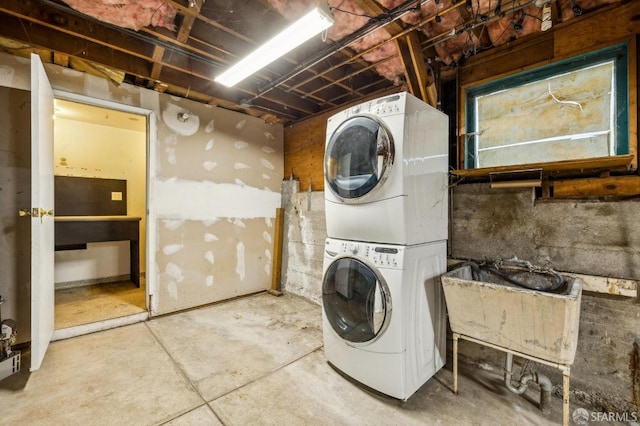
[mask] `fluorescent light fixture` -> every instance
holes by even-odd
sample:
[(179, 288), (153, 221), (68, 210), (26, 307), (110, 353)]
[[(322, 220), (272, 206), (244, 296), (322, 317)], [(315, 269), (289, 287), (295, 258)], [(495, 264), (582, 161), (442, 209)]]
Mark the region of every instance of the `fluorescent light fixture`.
[(248, 77), (290, 51), (299, 46), (311, 38), (332, 26), (334, 22), (333, 17), (329, 11), (325, 8), (318, 6), (236, 64), (216, 78), (215, 81), (228, 87), (231, 87)]

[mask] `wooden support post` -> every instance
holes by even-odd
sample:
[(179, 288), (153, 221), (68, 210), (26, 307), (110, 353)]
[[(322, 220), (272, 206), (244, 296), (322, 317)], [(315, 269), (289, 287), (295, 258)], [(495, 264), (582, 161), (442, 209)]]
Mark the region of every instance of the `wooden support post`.
[(458, 346), (459, 334), (453, 332), (453, 390), (454, 394), (458, 394), (457, 378), (458, 380)]
[(566, 368), (563, 372), (563, 426), (569, 426), (569, 413), (570, 391), (570, 369)]
[(274, 235), (274, 249), (272, 265), (272, 282), (271, 289), (268, 290), (269, 293), (276, 296), (280, 296), (283, 294), (280, 289), (282, 258), (283, 236), (284, 213), (282, 208), (277, 208), (276, 213)]

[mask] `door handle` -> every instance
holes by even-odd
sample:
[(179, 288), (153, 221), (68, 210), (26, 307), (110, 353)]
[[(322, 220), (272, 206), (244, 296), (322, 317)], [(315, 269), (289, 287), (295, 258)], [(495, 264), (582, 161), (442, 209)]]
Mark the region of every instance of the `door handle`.
[(29, 216), (36, 217), (40, 217), (42, 223), (42, 221), (44, 216), (54, 216), (54, 212), (51, 208), (51, 210), (47, 210), (40, 208), (34, 208), (30, 209), (19, 209), (19, 215), (20, 217)]
[(31, 209), (19, 209), (19, 215), (20, 217), (29, 216), (38, 217), (39, 215), (39, 209), (35, 208)]

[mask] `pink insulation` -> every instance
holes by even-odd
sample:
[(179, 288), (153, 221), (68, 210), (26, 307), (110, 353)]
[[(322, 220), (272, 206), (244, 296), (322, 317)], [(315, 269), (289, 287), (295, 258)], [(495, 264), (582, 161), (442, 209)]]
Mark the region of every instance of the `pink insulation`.
[[(490, 46), (482, 45), (477, 35), (481, 31), (486, 31), (493, 46), (498, 46), (518, 38), (541, 31), (541, 23), (542, 9), (532, 4), (519, 11), (508, 10), (516, 4), (509, 0), (503, 0), (503, 18), (493, 19), (497, 0), (472, 0), (472, 9), (463, 15), (461, 11), (465, 6), (464, 4), (439, 16), (439, 23), (434, 18), (422, 28), (428, 39), (433, 39), (435, 49), (439, 57), (444, 63), (449, 65), (457, 62), (463, 57), (471, 55)], [(335, 19), (335, 24), (327, 33), (328, 38), (335, 41), (343, 38), (365, 25), (369, 20), (364, 11), (352, 0), (327, 0)], [(397, 56), (376, 66), (376, 72), (398, 84), (404, 71), (395, 43), (390, 42), (362, 57), (369, 62), (377, 62), (391, 56)], [(459, 0), (441, 0), (437, 3), (433, 0), (424, 3), (418, 11), (407, 13), (400, 19), (407, 24), (413, 25), (443, 12)], [(295, 19), (314, 6), (318, 0), (268, 0), (272, 7), (288, 19)], [(390, 37), (389, 32), (383, 28), (349, 46), (354, 50), (360, 52), (380, 43)], [(460, 30), (465, 24), (465, 16), (476, 16), (479, 23), (481, 14), (487, 15), (486, 28), (479, 27), (472, 31), (467, 31), (451, 36), (451, 30)], [(575, 0), (585, 13), (606, 4), (619, 2), (622, 0)], [(570, 5), (571, 0), (557, 0), (562, 22), (576, 16)], [(407, 0), (377, 0), (385, 9), (391, 10), (403, 4)]]
[(85, 14), (105, 22), (122, 27), (138, 30), (146, 26), (164, 27), (170, 30), (175, 30), (174, 21), (177, 11), (163, 0), (63, 0), (71, 7)]
[[(340, 40), (364, 26), (369, 20), (364, 11), (355, 3), (351, 0), (329, 0), (328, 4), (332, 11), (335, 21), (334, 25), (328, 30), (327, 37), (334, 41)], [(293, 1), (281, 0), (268, 0), (272, 7), (288, 19), (295, 19), (313, 7), (317, 2), (313, 0), (297, 0)], [(396, 56), (382, 63), (375, 68), (378, 73), (388, 79), (398, 84), (404, 71), (400, 58)], [(383, 28), (348, 46), (357, 52), (361, 52), (391, 37), (389, 32)], [(366, 54), (362, 57), (369, 62), (377, 62), (390, 56), (398, 55), (395, 43), (388, 43)]]
[[(597, 8), (607, 4), (618, 3), (622, 0), (576, 0), (576, 5), (585, 13), (589, 11)], [(564, 22), (576, 16), (575, 12), (572, 9), (571, 4), (571, 0), (558, 0), (558, 4), (560, 11), (559, 13), (561, 18), (561, 21)]]
[(520, 11), (507, 15), (501, 19), (491, 22), (487, 24), (487, 30), (490, 38), (494, 46), (498, 46), (508, 42), (522, 37), (527, 35), (541, 31), (541, 25), (542, 9), (531, 5)]

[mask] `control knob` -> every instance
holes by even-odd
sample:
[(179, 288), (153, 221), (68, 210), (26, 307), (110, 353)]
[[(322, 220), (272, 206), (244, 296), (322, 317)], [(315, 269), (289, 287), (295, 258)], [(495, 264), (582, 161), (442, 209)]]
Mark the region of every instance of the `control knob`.
[(359, 246), (356, 244), (352, 243), (348, 245), (347, 249), (350, 253), (356, 255), (359, 249)]

